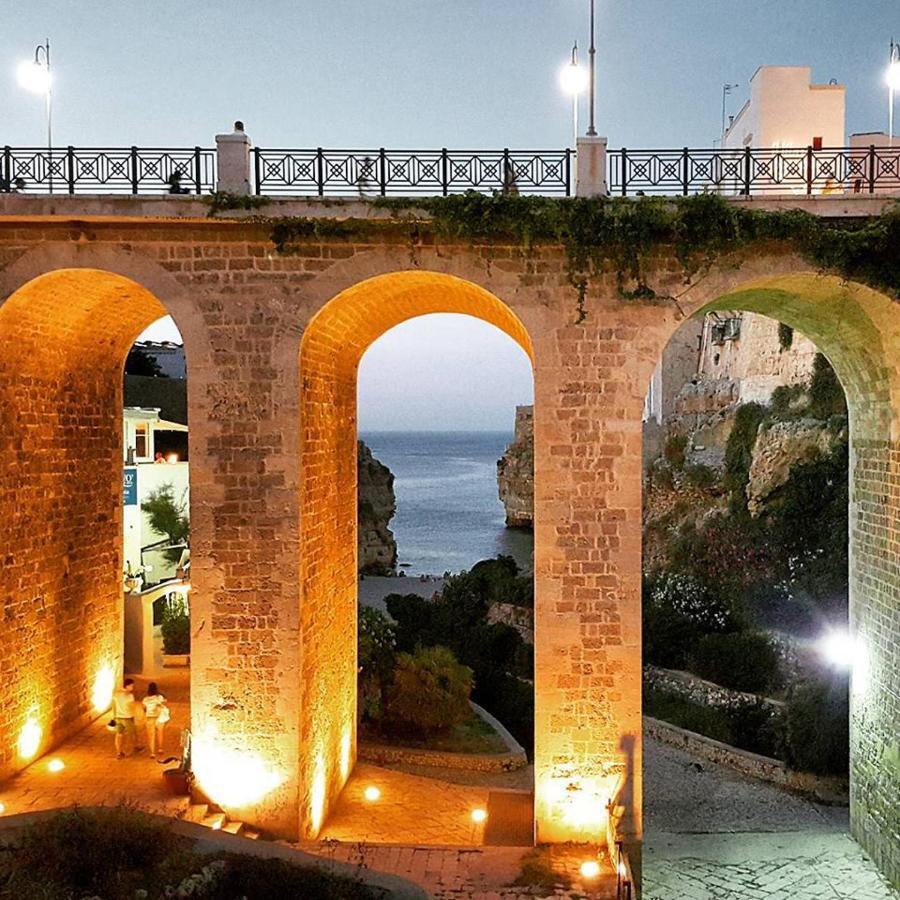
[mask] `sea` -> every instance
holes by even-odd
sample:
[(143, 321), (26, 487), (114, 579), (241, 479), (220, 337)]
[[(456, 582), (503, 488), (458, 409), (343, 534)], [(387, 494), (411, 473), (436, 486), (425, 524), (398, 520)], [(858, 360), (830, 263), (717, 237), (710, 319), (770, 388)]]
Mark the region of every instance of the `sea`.
[(533, 538), (531, 531), (505, 528), (504, 506), (499, 499), (496, 472), (497, 462), (513, 438), (512, 432), (391, 432), (361, 432), (360, 437), (370, 448), (374, 456), (391, 470), (395, 477), (396, 514), (389, 524), (398, 545), (398, 567), (408, 575), (455, 573), (469, 568), (479, 560), (502, 554), (512, 555), (524, 572), (532, 572)]

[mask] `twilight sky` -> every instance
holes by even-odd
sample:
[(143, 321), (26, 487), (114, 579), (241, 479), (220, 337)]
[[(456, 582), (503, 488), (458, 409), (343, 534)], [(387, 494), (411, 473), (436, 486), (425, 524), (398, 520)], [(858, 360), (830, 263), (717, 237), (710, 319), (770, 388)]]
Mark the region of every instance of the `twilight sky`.
[[(41, 146), (46, 132), (41, 101), (17, 87), (14, 67), (49, 36), (54, 68), (54, 144), (83, 146), (212, 146), (214, 134), (241, 117), (255, 145), (272, 147), (555, 148), (571, 140), (571, 112), (556, 79), (576, 37), (586, 61), (588, 0), (242, 0), (152, 0), (31, 0), (7, 11), (0, 34), (0, 91), (4, 144)], [(728, 109), (735, 113), (746, 98), (747, 81), (759, 64), (812, 65), (815, 80), (846, 83), (848, 132), (886, 129), (887, 101), (883, 78), (892, 30), (900, 38), (900, 11), (895, 0), (869, 0), (857, 6), (838, 0), (597, 0), (598, 129), (614, 147), (711, 146), (719, 131), (722, 83), (740, 82)], [(487, 382), (512, 403), (530, 401), (531, 379), (528, 363), (511, 340), (479, 323), (423, 317), (384, 337), (363, 362), (361, 420), (369, 428), (509, 427), (513, 410), (496, 406)], [(153, 335), (172, 337), (171, 328), (159, 327)]]

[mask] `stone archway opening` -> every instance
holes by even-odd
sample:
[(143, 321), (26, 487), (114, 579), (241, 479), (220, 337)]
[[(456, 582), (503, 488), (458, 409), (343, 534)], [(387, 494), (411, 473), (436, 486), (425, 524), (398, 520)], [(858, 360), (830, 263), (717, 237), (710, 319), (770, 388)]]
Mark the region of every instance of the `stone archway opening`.
[(514, 340), (534, 363), (532, 342), (523, 324), (504, 302), (472, 282), (436, 272), (403, 271), (368, 279), (342, 292), (319, 311), (306, 329), (301, 346), (301, 480), (300, 711), (300, 832), (303, 837), (316, 837), (356, 764), (357, 722), (357, 677), (356, 654), (357, 614), (357, 377), (360, 360), (369, 346), (382, 335), (407, 320), (435, 313), (454, 313), (472, 316), (495, 326)]
[(130, 278), (101, 269), (69, 268), (49, 271), (31, 279), (8, 296), (0, 307), (0, 392), (3, 423), (0, 435), (4, 465), (0, 491), (3, 507), (3, 581), (7, 620), (12, 624), (2, 647), (4, 675), (1, 732), (8, 737), (0, 749), (0, 774), (7, 777), (44, 754), (107, 711), (112, 690), (123, 676), (123, 366), (136, 337), (150, 324), (170, 313), (153, 293)]
[[(781, 529), (783, 545), (792, 537), (798, 547), (820, 539), (819, 559), (789, 559), (781, 583), (770, 587), (794, 601), (808, 572), (833, 581), (837, 573), (827, 571), (832, 557), (849, 572), (845, 608), (823, 596), (805, 601), (816, 608), (798, 642), (798, 661), (786, 677), (794, 688), (783, 697), (783, 685), (736, 684), (728, 686), (788, 701), (783, 707), (745, 702), (744, 749), (774, 757), (777, 750), (800, 769), (802, 702), (815, 722), (805, 738), (813, 739), (834, 702), (835, 730), (843, 724), (843, 747), (847, 748), (846, 713), (839, 710), (849, 693), (849, 830), (888, 877), (897, 878), (896, 843), (879, 824), (896, 815), (896, 777), (877, 748), (896, 740), (898, 718), (889, 683), (897, 677), (896, 659), (885, 653), (886, 631), (896, 640), (897, 580), (897, 539), (889, 497), (896, 488), (897, 380), (896, 312), (889, 300), (876, 292), (826, 276), (801, 273), (740, 283), (709, 302), (695, 304), (695, 317), (670, 336), (645, 407), (645, 465), (662, 460), (644, 476), (665, 486), (676, 467), (676, 490), (693, 479), (710, 480), (711, 444), (724, 449), (722, 408), (735, 409), (728, 461), (724, 460), (722, 514), (689, 527), (669, 544), (682, 541), (691, 529), (727, 543), (736, 536), (712, 524), (744, 515), (747, 528)], [(827, 836), (812, 806), (786, 793), (775, 817), (760, 814), (766, 799), (753, 806), (753, 790), (778, 798), (778, 790), (762, 783), (746, 795), (747, 809), (740, 809), (741, 776), (718, 768), (702, 742), (657, 724), (645, 727), (649, 773), (645, 774), (646, 820), (645, 889), (677, 876), (702, 879), (702, 874), (654, 839), (677, 819), (688, 819), (688, 830), (701, 831), (690, 810), (666, 817), (691, 794), (665, 782), (685, 770), (678, 753), (664, 746), (678, 741), (698, 755), (691, 783), (707, 780), (700, 809), (735, 821), (706, 823), (706, 830), (730, 830), (739, 824), (746, 831), (787, 828), (793, 814), (797, 831), (823, 831), (809, 840), (809, 853), (844, 853), (836, 817)], [(726, 716), (709, 701), (698, 702), (697, 681), (666, 670), (706, 666), (701, 662), (664, 664), (669, 649), (660, 639), (667, 588), (701, 596), (702, 571), (644, 584), (645, 661), (657, 665), (644, 675), (645, 711), (660, 710), (690, 730), (715, 728), (734, 729), (736, 695)], [(827, 506), (841, 501), (848, 513), (849, 535), (823, 533), (819, 521), (805, 523), (811, 535), (787, 534), (788, 504), (815, 497), (823, 516), (834, 514)], [(839, 634), (850, 625), (845, 641), (850, 684), (821, 658), (820, 645), (828, 633)], [(845, 394), (848, 414), (842, 425), (839, 408), (813, 410), (817, 393), (808, 386), (832, 367), (830, 396)], [(767, 535), (756, 533), (737, 569), (762, 575), (773, 560), (760, 550)], [(840, 767), (840, 754), (830, 754), (829, 735), (822, 734), (805, 759), (812, 768)], [(674, 383), (693, 367), (695, 378), (681, 392), (681, 431), (662, 428), (676, 404)], [(754, 341), (753, 357), (740, 373), (729, 361), (740, 339)], [(757, 620), (773, 597), (754, 597), (750, 586), (741, 593)], [(685, 653), (698, 659), (722, 639), (695, 639)], [(734, 799), (734, 808), (717, 808), (715, 777)], [(746, 842), (772, 857), (764, 836), (745, 835)], [(791, 353), (808, 356), (780, 383)], [(838, 471), (848, 472), (849, 502), (834, 478)], [(648, 549), (653, 556), (660, 536), (645, 534), (645, 577)], [(780, 742), (773, 731), (790, 721), (791, 734)], [(745, 771), (753, 771), (752, 759), (734, 755)], [(741, 430), (747, 431), (743, 463), (740, 458)], [(720, 884), (729, 876), (720, 864), (715, 872)], [(672, 510), (654, 524), (671, 526)], [(803, 516), (793, 515), (795, 530), (804, 528)], [(796, 883), (808, 876), (801, 860)], [(696, 847), (680, 847), (684, 854), (697, 856)], [(734, 659), (728, 678), (743, 668)], [(766, 366), (766, 352), (782, 358)], [(709, 378), (718, 369), (734, 377)], [(704, 553), (692, 559), (702, 570)], [(787, 386), (805, 381), (807, 390)], [(796, 610), (781, 623), (798, 619)]]

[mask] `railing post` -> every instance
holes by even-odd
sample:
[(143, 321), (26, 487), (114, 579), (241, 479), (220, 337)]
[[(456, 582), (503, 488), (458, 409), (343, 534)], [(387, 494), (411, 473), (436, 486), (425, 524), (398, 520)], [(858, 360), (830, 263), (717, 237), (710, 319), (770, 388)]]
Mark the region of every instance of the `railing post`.
[(260, 151), (258, 147), (254, 147), (251, 151), (253, 157), (254, 177), (254, 183), (255, 193), (259, 196), (262, 192), (262, 188)]
[[(195, 187), (195, 193), (199, 196), (202, 192), (202, 178), (201, 155), (201, 149), (199, 146), (195, 146), (194, 151), (194, 165)], [(249, 175), (248, 177), (248, 189), (249, 187)], [(247, 192), (249, 194), (249, 188)]]
[(68, 190), (70, 195), (75, 194), (75, 177), (74, 154), (74, 147), (70, 145), (67, 148), (67, 174)]
[(2, 182), (4, 187), (4, 191), (8, 192), (12, 192), (13, 188), (12, 182), (11, 155), (11, 146), (4, 146), (3, 157), (3, 169)]
[(131, 185), (132, 190), (132, 194), (137, 194), (139, 187), (138, 156), (137, 146), (132, 146), (130, 150)]
[(751, 188), (751, 168), (752, 164), (751, 149), (749, 146), (745, 147), (744, 160), (744, 181), (743, 192), (744, 196), (749, 197)]
[(324, 166), (324, 149), (318, 146), (316, 154), (316, 175), (318, 195), (320, 196), (324, 196), (325, 177)]
[(387, 181), (387, 170), (386, 153), (385, 148), (381, 147), (379, 151), (379, 181), (381, 197), (386, 195)]
[(576, 196), (581, 197), (608, 196), (608, 189), (606, 173), (607, 167), (607, 138), (598, 136), (583, 136), (576, 139), (576, 181), (575, 190)]
[(687, 196), (689, 191), (689, 151), (688, 147), (683, 147), (682, 172), (682, 190), (683, 196)]
[(875, 189), (875, 170), (876, 152), (874, 144), (869, 146), (869, 175), (868, 179), (869, 183), (869, 193), (874, 193)]
[(806, 155), (806, 192), (808, 197), (812, 194), (813, 180), (813, 150), (811, 146), (808, 145)]
[(441, 150), (441, 172), (442, 192), (443, 196), (447, 196), (449, 192), (449, 161), (447, 148), (446, 147)]
[(567, 147), (565, 151), (565, 196), (569, 197), (572, 193), (571, 184), (571, 166), (572, 148)]
[[(217, 167), (216, 191), (240, 195), (250, 195), (250, 154), (251, 142), (241, 121), (235, 121), (233, 133), (216, 135), (216, 153)], [(198, 176), (198, 194), (200, 181)]]
[(621, 162), (621, 196), (623, 197), (627, 196), (627, 149), (623, 147), (620, 154)]

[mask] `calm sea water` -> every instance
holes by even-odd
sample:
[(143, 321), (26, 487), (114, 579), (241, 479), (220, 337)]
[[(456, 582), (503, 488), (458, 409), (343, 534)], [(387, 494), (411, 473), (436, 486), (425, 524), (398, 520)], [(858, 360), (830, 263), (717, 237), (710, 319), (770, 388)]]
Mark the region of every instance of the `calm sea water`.
[(506, 432), (368, 432), (360, 435), (376, 457), (394, 472), (397, 511), (390, 524), (398, 545), (398, 562), (408, 574), (441, 574), (446, 571), (456, 572), (470, 567), (479, 560), (502, 553), (512, 555), (524, 571), (532, 571), (533, 538), (530, 532), (505, 527), (504, 508), (498, 497), (496, 463), (514, 435)]

